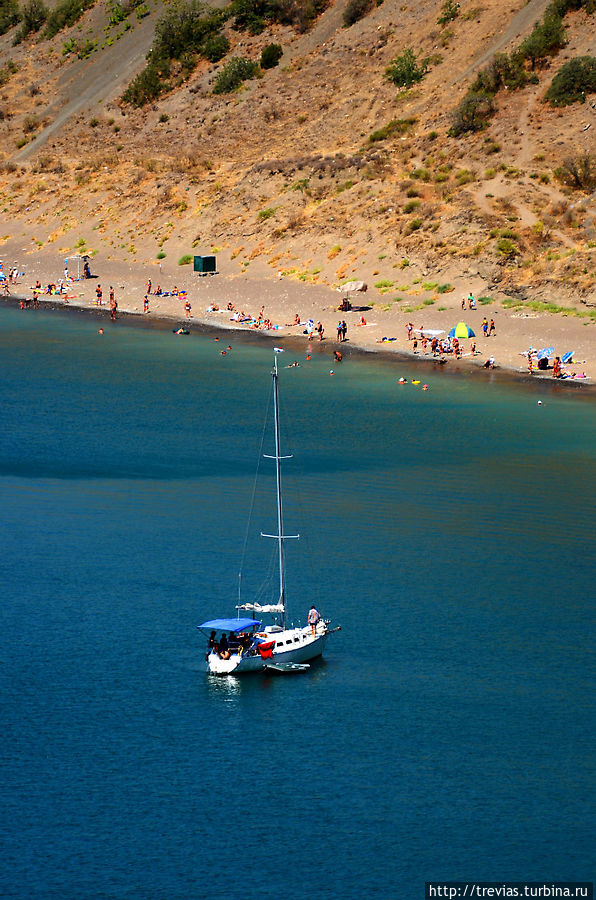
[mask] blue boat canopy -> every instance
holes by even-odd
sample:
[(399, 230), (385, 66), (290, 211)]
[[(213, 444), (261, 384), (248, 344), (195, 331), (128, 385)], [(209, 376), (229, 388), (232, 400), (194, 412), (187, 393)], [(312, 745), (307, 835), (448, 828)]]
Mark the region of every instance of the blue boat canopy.
[(210, 620), (196, 627), (201, 630), (218, 630), (236, 633), (261, 624), (260, 620), (256, 620), (247, 618), (225, 618)]

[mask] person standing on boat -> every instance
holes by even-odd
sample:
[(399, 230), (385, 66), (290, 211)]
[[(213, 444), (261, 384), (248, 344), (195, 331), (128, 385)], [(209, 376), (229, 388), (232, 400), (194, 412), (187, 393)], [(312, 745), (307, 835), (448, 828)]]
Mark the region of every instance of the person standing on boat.
[(308, 622), (311, 626), (312, 635), (315, 636), (316, 632), (317, 625), (321, 618), (319, 613), (313, 604), (309, 610), (308, 617)]

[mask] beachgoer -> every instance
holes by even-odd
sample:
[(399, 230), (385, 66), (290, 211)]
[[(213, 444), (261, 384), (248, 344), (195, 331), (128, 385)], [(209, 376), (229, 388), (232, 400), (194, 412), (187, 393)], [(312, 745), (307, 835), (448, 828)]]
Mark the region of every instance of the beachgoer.
[(476, 352), (476, 344), (474, 341), (471, 346), (471, 355), (474, 356)]
[(342, 351), (336, 350), (334, 352), (334, 361), (338, 363), (342, 362), (343, 356), (341, 352)]
[(149, 279), (146, 284), (146, 290), (147, 294), (150, 294), (151, 292), (152, 283), (151, 279)]
[(483, 319), (482, 326), (484, 337), (488, 337), (488, 321), (485, 316)]
[(186, 317), (190, 319), (191, 317), (191, 305), (189, 301), (186, 301), (185, 305), (184, 306), (186, 314)]
[(145, 295), (143, 305), (143, 312), (148, 314), (149, 310), (149, 299), (147, 295)]
[(96, 288), (96, 299), (97, 305), (102, 305), (102, 300), (103, 294), (102, 289), (100, 284), (98, 284)]
[(562, 374), (561, 367), (561, 361), (558, 355), (553, 362), (553, 378), (560, 378)]
[(466, 301), (464, 297), (461, 302), (461, 306), (462, 310), (465, 310)]
[(533, 361), (534, 363), (533, 357), (532, 348), (530, 348), (527, 355), (528, 357), (528, 370), (530, 375), (533, 375)]
[(324, 336), (324, 328), (321, 322), (319, 321), (316, 326), (316, 330), (319, 335), (319, 341), (322, 341)]
[(337, 340), (340, 341), (342, 340), (342, 332), (343, 330), (342, 321), (339, 321), (337, 327)]
[(345, 320), (342, 320), (341, 327), (342, 325), (342, 336), (341, 340), (344, 341), (346, 340), (347, 332), (347, 328), (348, 328), (347, 324)]
[(424, 355), (428, 354), (427, 353), (428, 338), (424, 335), (422, 341), (422, 346)]
[(316, 635), (316, 631), (317, 625), (321, 618), (319, 613), (313, 604), (308, 614), (308, 622), (311, 626), (312, 637)]
[(406, 325), (408, 341), (412, 339), (413, 325), (411, 322)]
[(491, 335), (496, 336), (496, 328), (495, 324), (494, 319), (491, 318), (490, 322), (489, 331), (489, 336)]
[(413, 352), (416, 353), (417, 353), (418, 343), (418, 339), (416, 338), (414, 338), (413, 345)]

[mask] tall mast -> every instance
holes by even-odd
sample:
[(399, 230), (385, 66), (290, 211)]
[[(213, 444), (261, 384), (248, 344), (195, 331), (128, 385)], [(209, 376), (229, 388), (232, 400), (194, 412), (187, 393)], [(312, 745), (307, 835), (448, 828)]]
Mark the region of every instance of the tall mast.
[(278, 381), (277, 354), (274, 358), (274, 368), (272, 373), (273, 383), (275, 446), (276, 478), (278, 534), (279, 580), (280, 597), (279, 601), (283, 608), (282, 617), (282, 626), (285, 630), (285, 569), (284, 565), (283, 528), (282, 488), (281, 479), (280, 435), (278, 393)]
[(278, 543), (279, 571), (279, 603), (282, 608), (282, 626), (285, 630), (285, 570), (283, 541), (289, 539), (297, 539), (300, 535), (284, 535), (283, 526), (282, 487), (281, 476), (281, 460), (291, 458), (291, 456), (280, 456), (280, 433), (279, 412), (277, 355), (274, 360), (274, 367), (272, 372), (273, 384), (274, 414), (275, 446), (275, 456), (265, 455), (265, 458), (274, 459), (276, 463), (277, 522), (278, 526), (276, 535), (272, 535), (261, 533), (263, 537), (276, 539)]

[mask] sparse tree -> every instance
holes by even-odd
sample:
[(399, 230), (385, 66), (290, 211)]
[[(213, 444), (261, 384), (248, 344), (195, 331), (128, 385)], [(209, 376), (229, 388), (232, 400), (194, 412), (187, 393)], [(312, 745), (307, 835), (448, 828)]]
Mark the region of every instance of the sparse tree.
[(457, 137), (464, 133), (477, 131), (481, 129), (494, 111), (494, 102), (492, 96), (484, 94), (470, 94), (466, 95), (460, 103), (452, 113), (452, 125), (449, 131), (449, 135)]
[(596, 92), (596, 56), (583, 56), (567, 61), (555, 76), (546, 94), (546, 99), (554, 106), (563, 106), (578, 102), (585, 102), (587, 94)]
[(406, 48), (403, 53), (395, 58), (385, 72), (385, 77), (398, 87), (404, 87), (408, 88), (422, 80), (428, 70), (430, 59), (426, 58), (419, 61), (415, 53), (411, 48)]
[(589, 192), (596, 188), (596, 157), (588, 153), (572, 157), (566, 159), (561, 167), (555, 170), (555, 175), (562, 181), (573, 188)]

